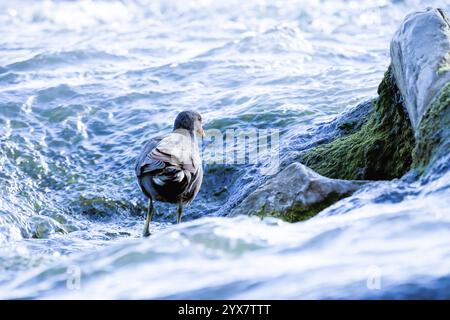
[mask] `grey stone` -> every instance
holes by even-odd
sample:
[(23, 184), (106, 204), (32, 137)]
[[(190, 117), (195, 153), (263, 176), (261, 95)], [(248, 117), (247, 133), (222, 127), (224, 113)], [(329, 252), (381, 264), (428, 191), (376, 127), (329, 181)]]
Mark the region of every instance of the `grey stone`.
[[(448, 18), (441, 9), (430, 9), (424, 12), (413, 13), (407, 16), (393, 37), (391, 44), (391, 62), (393, 75), (402, 97), (403, 103), (410, 118), (412, 127), (417, 138), (421, 120), (434, 100), (441, 92), (443, 87), (450, 82), (450, 23)], [(279, 173), (252, 192), (239, 204), (231, 211), (231, 215), (259, 213), (261, 210), (266, 213), (275, 212), (281, 216), (296, 204), (307, 211), (310, 207), (313, 211), (330, 204), (330, 199), (334, 201), (351, 194), (368, 181), (361, 181), (332, 179), (322, 176), (311, 169), (295, 161)], [(368, 103), (361, 114), (356, 114), (356, 119), (345, 116), (333, 122), (332, 133), (348, 134), (361, 127), (371, 108), (372, 103)], [(321, 138), (332, 138), (332, 134)]]
[(418, 12), (410, 14), (404, 20), (392, 39), (390, 49), (392, 66), (397, 85), (400, 91), (415, 133), (422, 118), (433, 100), (438, 94), (444, 85), (450, 81), (450, 23), (448, 18), (441, 9), (430, 9), (424, 12)]
[(281, 213), (296, 204), (300, 204), (302, 207), (307, 208), (322, 202), (332, 195), (336, 198), (347, 196), (354, 192), (367, 182), (365, 181), (358, 181), (334, 179), (327, 178), (320, 175), (311, 169), (297, 162), (294, 162), (254, 191), (237, 206), (231, 213), (231, 215), (248, 214), (256, 213), (263, 208), (265, 212), (270, 212), (275, 211)]

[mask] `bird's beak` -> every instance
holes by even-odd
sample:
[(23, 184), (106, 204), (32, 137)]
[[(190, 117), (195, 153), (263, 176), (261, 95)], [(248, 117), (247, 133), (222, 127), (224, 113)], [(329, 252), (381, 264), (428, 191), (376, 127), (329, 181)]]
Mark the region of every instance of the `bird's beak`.
[(201, 127), (200, 134), (203, 139), (206, 135), (205, 130), (202, 128)]

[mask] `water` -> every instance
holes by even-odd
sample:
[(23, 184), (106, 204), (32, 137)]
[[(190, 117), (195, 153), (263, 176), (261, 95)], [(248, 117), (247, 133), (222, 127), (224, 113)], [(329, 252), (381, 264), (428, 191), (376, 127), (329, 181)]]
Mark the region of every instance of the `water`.
[(226, 217), (231, 207), (262, 180), (253, 166), (207, 165), (203, 189), (184, 217), (186, 222), (175, 226), (175, 209), (158, 203), (159, 213), (151, 226), (152, 238), (141, 239), (145, 201), (136, 184), (133, 171), (134, 159), (147, 137), (169, 130), (177, 113), (186, 108), (196, 109), (204, 116), (206, 129), (247, 128), (280, 128), (281, 156), (286, 162), (308, 143), (298, 138), (356, 104), (375, 96), (377, 87), (389, 63), (389, 40), (407, 12), (432, 6), (450, 7), (447, 1), (247, 1), (80, 1), (22, 1), (1, 1), (0, 12), (0, 298), (418, 298), (450, 298), (450, 171), (438, 171), (430, 178), (376, 182), (319, 214), (309, 221), (293, 224), (270, 218)]

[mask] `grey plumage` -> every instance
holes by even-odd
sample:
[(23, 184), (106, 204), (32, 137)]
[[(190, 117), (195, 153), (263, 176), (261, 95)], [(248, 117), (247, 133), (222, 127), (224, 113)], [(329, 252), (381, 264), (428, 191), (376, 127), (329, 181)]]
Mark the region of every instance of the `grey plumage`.
[(174, 130), (170, 133), (165, 135), (152, 138), (147, 142), (137, 160), (135, 167), (136, 176), (140, 187), (142, 191), (150, 200), (146, 224), (144, 231), (144, 235), (148, 235), (148, 225), (153, 209), (153, 200), (179, 204), (179, 212), (178, 223), (181, 218), (182, 206), (191, 203), (199, 192), (203, 177), (202, 164), (195, 135), (197, 133), (203, 135), (204, 132), (201, 126), (201, 117), (198, 113), (191, 111), (184, 111), (179, 114), (174, 124)]

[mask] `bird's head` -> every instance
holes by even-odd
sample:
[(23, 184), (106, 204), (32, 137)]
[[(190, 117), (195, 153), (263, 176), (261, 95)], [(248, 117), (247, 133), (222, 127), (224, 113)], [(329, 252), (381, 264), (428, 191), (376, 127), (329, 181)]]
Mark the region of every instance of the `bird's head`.
[(181, 111), (178, 115), (174, 123), (174, 130), (186, 130), (193, 134), (197, 134), (203, 137), (206, 135), (202, 126), (202, 119), (201, 115), (197, 112), (193, 111)]

